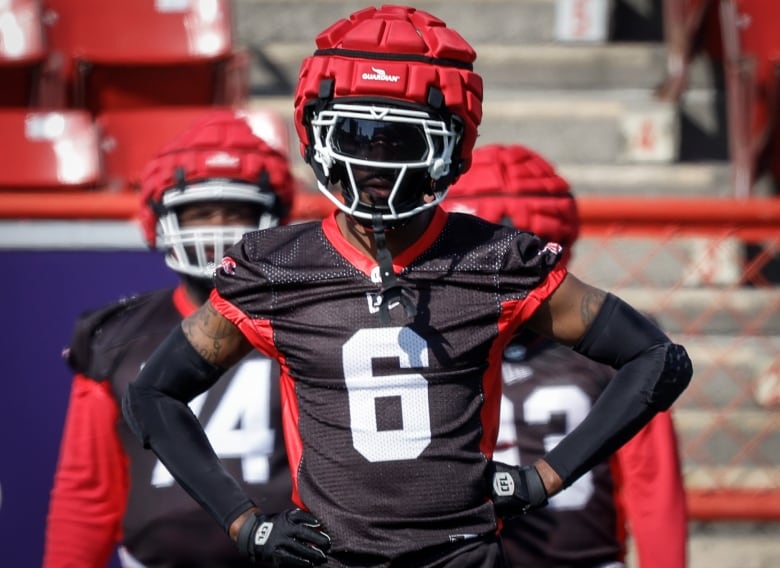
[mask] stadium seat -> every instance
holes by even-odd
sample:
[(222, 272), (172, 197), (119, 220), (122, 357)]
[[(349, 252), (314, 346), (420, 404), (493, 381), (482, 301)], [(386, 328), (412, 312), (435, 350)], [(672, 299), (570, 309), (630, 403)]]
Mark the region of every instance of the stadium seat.
[(722, 0), (720, 15), (726, 71), (729, 123), (729, 140), (731, 157), (735, 173), (735, 191), (739, 197), (748, 197), (758, 176), (770, 171), (776, 181), (780, 181), (780, 129), (778, 125), (778, 113), (780, 109), (780, 35), (776, 29), (780, 20), (780, 4), (763, 0)]
[(40, 0), (0, 0), (0, 86), (0, 107), (23, 107), (36, 106), (39, 96), (39, 82), (41, 71), (47, 56), (44, 29), (42, 25)]
[[(137, 191), (140, 187), (140, 177), (145, 164), (166, 144), (200, 118), (222, 107), (200, 106), (196, 107), (162, 107), (108, 111), (102, 113), (96, 118), (103, 169), (105, 173), (105, 189), (112, 191)], [(255, 132), (273, 146), (289, 155), (290, 147), (289, 135), (286, 123), (278, 114), (262, 109), (233, 109), (244, 114)]]
[(284, 118), (278, 113), (274, 111), (257, 107), (241, 107), (237, 111), (246, 117), (246, 119), (255, 134), (277, 150), (281, 152), (286, 156), (290, 157), (292, 150), (290, 132), (288, 125)]
[(73, 189), (81, 190), (97, 187), (101, 182), (97, 132), (90, 114), (82, 110), (44, 111), (20, 109), (0, 109), (0, 155), (4, 164), (0, 171), (0, 188), (4, 191), (55, 191)]
[(195, 107), (159, 107), (103, 111), (95, 119), (99, 133), (101, 158), (105, 175), (106, 189), (113, 191), (138, 190), (140, 186), (140, 178), (142, 170), (148, 160), (152, 158), (161, 147), (197, 120), (215, 108), (208, 106)]
[(166, 105), (190, 106), (216, 104), (238, 104), (248, 96), (248, 80), (249, 58), (247, 52), (233, 45), (231, 0), (213, 0), (209, 2), (186, 0), (134, 0), (130, 2), (108, 2), (104, 0), (44, 0), (45, 9), (44, 20), (47, 24), (50, 49), (66, 61), (70, 86), (70, 103), (74, 106), (89, 109), (95, 116), (102, 111)]

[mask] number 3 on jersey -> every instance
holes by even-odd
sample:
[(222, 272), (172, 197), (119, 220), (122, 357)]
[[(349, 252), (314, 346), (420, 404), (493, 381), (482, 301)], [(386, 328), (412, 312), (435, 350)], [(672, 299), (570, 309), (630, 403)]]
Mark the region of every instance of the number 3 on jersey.
[[(269, 458), (274, 448), (275, 432), (271, 427), (271, 375), (272, 363), (269, 359), (251, 358), (239, 364), (222, 397), (204, 429), (216, 453), (221, 459), (241, 458), (243, 480), (248, 483), (266, 483), (269, 478)], [(173, 477), (158, 459), (152, 474), (152, 484), (156, 487), (167, 487), (174, 483)], [(198, 417), (209, 393), (205, 392), (191, 401), (190, 406), (194, 414)]]
[[(524, 422), (518, 424), (515, 418), (515, 405), (504, 394), (501, 406), (501, 422), (498, 439), (498, 446), (503, 446), (508, 448), (494, 454), (494, 460), (516, 465), (523, 464), (517, 446), (517, 436), (516, 429), (537, 424), (548, 424), (555, 414), (565, 414), (566, 431), (547, 435), (544, 439), (544, 450), (549, 451), (557, 445), (563, 437), (576, 427), (585, 418), (591, 407), (590, 399), (580, 387), (573, 385), (536, 387), (522, 403)], [(550, 507), (562, 510), (583, 509), (594, 492), (592, 473), (587, 472), (568, 488), (550, 499)]]

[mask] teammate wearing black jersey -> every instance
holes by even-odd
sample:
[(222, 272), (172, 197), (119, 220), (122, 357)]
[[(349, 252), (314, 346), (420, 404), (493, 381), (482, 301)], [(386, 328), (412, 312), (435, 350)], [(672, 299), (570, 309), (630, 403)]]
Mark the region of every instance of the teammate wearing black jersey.
[[(207, 115), (153, 159), (144, 172), (141, 219), (147, 243), (167, 250), (166, 264), (182, 277), (178, 288), (154, 291), (85, 314), (76, 324), (67, 360), (75, 372), (50, 504), (43, 567), (48, 568), (104, 568), (118, 543), (121, 563), (129, 567), (235, 567), (248, 565), (214, 521), (179, 487), (157, 457), (139, 447), (121, 417), (118, 404), (128, 384), (169, 331), (205, 302), (211, 289), (215, 255), (220, 259), (226, 246), (234, 244), (245, 231), (285, 222), (294, 197), (288, 159), (255, 136), (242, 116), (226, 111)], [(257, 354), (242, 359), (211, 391), (191, 403), (192, 411), (200, 418), (218, 455), (243, 486), (262, 506), (275, 509), (290, 507), (290, 477), (282, 441), (277, 362)], [(275, 139), (286, 142), (286, 131), (280, 131)], [(272, 130), (285, 123), (265, 122)]]
[[(314, 171), (320, 189), (339, 209), (325, 220), (248, 233), (223, 259), (210, 300), (170, 335), (127, 389), (122, 409), (138, 438), (165, 461), (175, 478), (218, 520), (247, 556), (285, 566), (490, 567), (505, 565), (497, 532), (501, 517), (519, 515), (541, 505), (627, 441), (660, 410), (667, 408), (686, 386), (693, 372), (686, 352), (623, 301), (581, 282), (559, 265), (560, 247), (527, 233), (462, 214), (447, 214), (439, 205), (451, 183), (468, 168), (481, 117), (482, 81), (471, 69), (476, 54), (458, 33), (428, 13), (400, 5), (364, 9), (334, 23), (317, 37), (317, 51), (302, 64), (295, 96), (295, 122), (304, 156)], [(496, 443), (501, 392), (501, 354), (521, 325), (571, 346), (588, 356), (620, 368), (587, 419), (532, 467), (511, 466), (490, 460)], [(255, 347), (280, 361), (285, 435), (297, 510), (277, 512), (255, 503), (220, 466), (196, 420), (187, 412), (186, 400), (209, 388), (227, 367)], [(330, 194), (330, 183), (341, 187), (342, 200)]]
[[(552, 498), (548, 507), (505, 522), (501, 532), (505, 553), (511, 567), (623, 567), (628, 536), (632, 539), (639, 568), (684, 568), (686, 564), (687, 522), (686, 504), (675, 431), (669, 412), (662, 412), (610, 458), (596, 465), (565, 491)], [(505, 350), (502, 364), (503, 392), (500, 430), (494, 459), (513, 464), (530, 464), (540, 458), (585, 416), (614, 375), (614, 369), (594, 362), (561, 345), (529, 333), (521, 333)], [(523, 146), (490, 144), (474, 150), (471, 168), (451, 187), (444, 205), (449, 211), (468, 212), (494, 222), (524, 228), (571, 251), (577, 239), (580, 226), (577, 204), (567, 181), (542, 156)]]

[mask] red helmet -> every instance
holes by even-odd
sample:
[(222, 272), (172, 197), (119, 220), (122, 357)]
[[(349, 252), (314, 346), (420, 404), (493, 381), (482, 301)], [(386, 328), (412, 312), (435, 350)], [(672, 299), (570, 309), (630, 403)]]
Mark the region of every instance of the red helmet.
[[(245, 232), (288, 222), (293, 202), (295, 184), (284, 149), (275, 149), (254, 133), (244, 111), (220, 110), (207, 115), (162, 149), (146, 166), (142, 175), (140, 221), (148, 246), (166, 249), (166, 263), (175, 271), (193, 276), (212, 277), (214, 266), (213, 258), (220, 259), (225, 249), (238, 241)], [(212, 226), (181, 228), (178, 221), (178, 207), (193, 203), (219, 200), (255, 203), (260, 211), (258, 224), (252, 227)], [(266, 113), (265, 128), (284, 128), (284, 120), (274, 120)], [(278, 132), (273, 141), (287, 141), (286, 132)], [(214, 252), (206, 255), (208, 247)]]
[[(468, 168), (482, 115), (482, 78), (471, 69), (476, 52), (457, 32), (429, 13), (402, 5), (363, 9), (333, 24), (317, 37), (315, 53), (303, 61), (295, 96), (295, 124), (301, 145), (301, 152), (316, 174), (318, 187), (337, 207), (359, 219), (371, 219), (375, 213), (381, 213), (384, 221), (408, 217), (441, 202), (449, 185)], [(354, 167), (382, 168), (393, 184), (387, 202), (367, 204), (359, 201)], [(389, 134), (398, 141), (390, 157), (377, 158), (358, 153), (355, 144)], [(332, 195), (327, 186), (340, 181), (344, 197), (343, 202)]]
[(579, 234), (580, 224), (576, 201), (570, 190), (569, 183), (556, 172), (552, 165), (537, 153), (521, 145), (504, 145), (492, 144), (476, 149), (473, 154), (472, 167), (450, 189), (446, 205), (447, 210), (473, 213), (491, 222), (500, 223), (510, 222), (512, 226), (535, 233), (544, 239), (556, 242), (564, 246), (564, 262), (568, 262), (571, 249)]

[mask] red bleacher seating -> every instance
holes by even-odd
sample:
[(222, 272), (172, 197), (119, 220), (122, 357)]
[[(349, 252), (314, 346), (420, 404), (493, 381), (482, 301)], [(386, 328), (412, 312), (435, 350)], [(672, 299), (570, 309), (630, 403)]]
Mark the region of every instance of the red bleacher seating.
[(135, 0), (124, 2), (112, 2), (104, 0), (43, 0), (46, 8), (43, 20), (47, 23), (50, 50), (66, 59), (70, 84), (70, 105), (89, 109), (95, 116), (102, 111), (166, 105), (186, 106), (241, 103), (248, 93), (248, 55), (235, 47), (233, 42), (230, 0), (215, 0), (211, 2), (196, 2), (188, 0)]
[(44, 32), (41, 19), (41, 7), (40, 0), (1, 0), (0, 5), (0, 107), (26, 107), (36, 105), (39, 95), (39, 79), (47, 53)]
[(261, 138), (274, 148), (289, 157), (292, 151), (292, 143), (290, 137), (290, 131), (287, 123), (281, 115), (274, 111), (262, 108), (252, 107), (238, 109), (239, 113), (245, 116), (247, 121), (255, 134)]
[[(165, 145), (196, 121), (221, 107), (162, 107), (109, 111), (100, 114), (96, 119), (99, 135), (103, 169), (105, 173), (105, 189), (112, 191), (133, 191), (139, 189), (142, 171), (147, 162)], [(290, 139), (286, 121), (276, 113), (263, 109), (240, 108), (236, 110), (246, 116), (254, 131), (271, 145), (288, 155), (290, 151)]]
[(105, 189), (112, 191), (139, 190), (140, 186), (140, 176), (145, 165), (161, 147), (207, 113), (213, 111), (216, 107), (201, 106), (193, 107), (185, 107), (177, 106), (114, 110), (102, 112), (95, 119), (98, 128), (103, 168), (105, 172)]
[(101, 175), (97, 132), (91, 115), (83, 110), (45, 111), (18, 109), (0, 109), (0, 155), (3, 165), (0, 169), (0, 189), (8, 191), (50, 191), (86, 189), (95, 187), (101, 183)]

